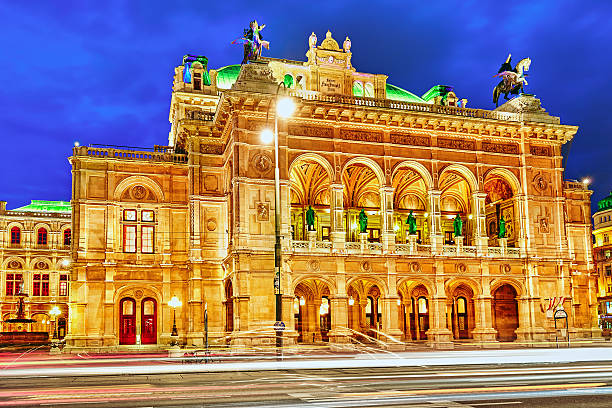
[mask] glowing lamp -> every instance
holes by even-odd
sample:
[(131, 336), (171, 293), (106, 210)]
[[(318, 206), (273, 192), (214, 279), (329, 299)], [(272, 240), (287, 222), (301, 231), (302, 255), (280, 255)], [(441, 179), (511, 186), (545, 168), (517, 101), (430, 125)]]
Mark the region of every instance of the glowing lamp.
[(171, 299), (168, 303), (168, 305), (172, 307), (172, 308), (176, 308), (182, 306), (182, 302), (175, 296), (171, 298)]
[(428, 212), (425, 212), (424, 216), (426, 219), (429, 215)]
[(591, 179), (588, 177), (586, 177), (582, 179), (582, 183), (586, 186), (587, 186), (591, 183)]
[(473, 218), (472, 214), (469, 214), (468, 216), (468, 220), (469, 218), (470, 220)]
[(58, 306), (56, 305), (49, 311), (49, 315), (50, 313), (55, 319), (59, 314), (60, 316), (61, 312)]
[(70, 260), (66, 258), (64, 258), (61, 263), (63, 267), (68, 267), (70, 264)]
[(80, 145), (81, 144), (77, 141), (74, 142), (74, 147), (79, 147)]
[(401, 304), (401, 303), (400, 299), (397, 299), (397, 306), (400, 306)]
[(300, 297), (299, 302), (300, 306), (304, 306), (305, 304), (305, 299), (304, 297)]
[(287, 97), (283, 97), (278, 100), (276, 108), (277, 113), (279, 117), (286, 118), (291, 116), (295, 110), (295, 104), (291, 98)]
[(274, 135), (273, 131), (267, 128), (261, 132), (261, 139), (262, 143), (266, 144), (270, 144), (272, 143), (274, 139)]
[(351, 296), (348, 301), (349, 306), (353, 306), (355, 302), (353, 297)]

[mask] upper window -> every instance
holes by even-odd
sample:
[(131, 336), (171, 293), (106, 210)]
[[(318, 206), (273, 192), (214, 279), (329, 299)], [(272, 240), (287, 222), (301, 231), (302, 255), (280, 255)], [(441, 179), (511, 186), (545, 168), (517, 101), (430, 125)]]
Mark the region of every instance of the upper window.
[(367, 97), (373, 98), (375, 95), (374, 88), (373, 84), (368, 82), (368, 83), (365, 84), (364, 89), (364, 96)]
[(64, 230), (64, 244), (65, 246), (69, 246), (71, 243), (71, 229), (69, 228)]
[(141, 215), (141, 217), (142, 221), (147, 222), (153, 222), (154, 220), (154, 211), (150, 210), (142, 210)]
[(202, 77), (201, 73), (194, 73), (193, 76), (193, 86), (194, 90), (201, 90), (202, 88)]
[(605, 272), (606, 276), (612, 276), (612, 266), (610, 265), (606, 265), (605, 268)]
[(49, 296), (49, 274), (34, 274), (33, 279), (33, 296)]
[(124, 210), (124, 220), (127, 221), (136, 221), (136, 210)]
[(21, 231), (19, 227), (14, 226), (14, 227), (11, 228), (11, 244), (20, 244), (21, 242)]
[(44, 228), (42, 227), (38, 229), (37, 236), (37, 244), (40, 245), (47, 245), (48, 240), (47, 237), (47, 230)]
[(136, 225), (124, 225), (124, 252), (132, 253), (136, 252)]
[(59, 287), (59, 296), (68, 296), (68, 275), (64, 274), (62, 274), (61, 276), (60, 274)]
[(20, 290), (19, 286), (22, 280), (22, 274), (18, 274), (8, 273), (6, 276), (6, 295), (8, 296), (12, 296), (18, 294)]

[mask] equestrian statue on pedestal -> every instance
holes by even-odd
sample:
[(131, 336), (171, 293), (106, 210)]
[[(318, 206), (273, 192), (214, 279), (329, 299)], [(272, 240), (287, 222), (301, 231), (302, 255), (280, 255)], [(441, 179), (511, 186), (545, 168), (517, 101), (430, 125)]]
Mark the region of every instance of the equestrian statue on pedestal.
[(508, 93), (517, 95), (523, 91), (523, 86), (528, 84), (526, 80), (526, 76), (525, 72), (529, 70), (531, 62), (531, 58), (525, 58), (519, 61), (513, 69), (511, 63), (511, 54), (509, 54), (507, 59), (501, 66), (498, 72), (494, 77), (502, 77), (502, 81), (494, 88), (493, 95), (493, 101), (498, 107), (498, 101), (499, 97), (503, 92), (505, 100), (508, 100)]

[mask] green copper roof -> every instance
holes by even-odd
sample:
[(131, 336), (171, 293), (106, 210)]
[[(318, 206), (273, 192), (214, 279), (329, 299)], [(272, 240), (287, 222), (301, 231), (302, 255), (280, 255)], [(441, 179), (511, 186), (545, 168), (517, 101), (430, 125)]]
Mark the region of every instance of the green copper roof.
[(612, 191), (609, 196), (599, 201), (598, 202), (598, 211), (612, 209)]
[(434, 98), (438, 96), (442, 96), (445, 99), (448, 93), (452, 91), (454, 89), (450, 86), (442, 85), (435, 85), (422, 96), (422, 99), (428, 102)]
[(231, 65), (220, 68), (217, 71), (217, 87), (223, 89), (230, 89), (235, 82), (237, 78), (240, 71), (240, 65), (236, 64), (237, 65)]
[(386, 83), (386, 89), (387, 99), (392, 100), (405, 102), (420, 103), (426, 102), (421, 98), (414, 94), (408, 91), (393, 85)]
[(25, 206), (13, 209), (12, 211), (39, 212), (69, 213), (71, 213), (72, 209), (70, 201), (56, 201), (36, 200), (32, 200), (31, 203)]

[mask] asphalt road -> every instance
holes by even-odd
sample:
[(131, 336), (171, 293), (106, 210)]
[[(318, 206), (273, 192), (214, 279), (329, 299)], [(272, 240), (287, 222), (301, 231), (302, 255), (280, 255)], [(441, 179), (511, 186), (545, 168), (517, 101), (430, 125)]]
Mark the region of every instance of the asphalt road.
[(416, 367), (279, 370), (141, 375), (96, 375), (73, 377), (4, 377), (0, 383), (0, 407), (84, 407), (249, 407), (368, 407), (539, 407), (612, 407), (612, 363), (589, 363), (568, 364), (504, 365)]

